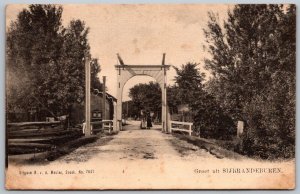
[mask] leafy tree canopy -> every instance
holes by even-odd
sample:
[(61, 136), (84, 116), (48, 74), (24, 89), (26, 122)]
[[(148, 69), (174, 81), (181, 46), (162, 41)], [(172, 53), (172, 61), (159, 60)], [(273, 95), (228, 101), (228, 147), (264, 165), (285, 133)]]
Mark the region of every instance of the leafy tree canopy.
[[(17, 109), (28, 110), (33, 107), (46, 110), (49, 116), (57, 116), (69, 113), (71, 104), (83, 101), (85, 87), (84, 83), (85, 71), (84, 72), (85, 58), (90, 57), (90, 48), (88, 43), (87, 36), (89, 30), (81, 20), (72, 20), (68, 27), (63, 27), (61, 22), (63, 9), (61, 6), (51, 5), (31, 5), (19, 13), (16, 21), (12, 22), (7, 32), (7, 47), (6, 51), (7, 61), (7, 110), (12, 113)], [(92, 87), (102, 89), (100, 82), (97, 75), (100, 71), (100, 66), (97, 59), (92, 59)]]
[(139, 111), (141, 110), (145, 110), (152, 111), (157, 114), (161, 115), (161, 98), (162, 100), (161, 93), (161, 89), (158, 83), (152, 82), (147, 83), (149, 84), (140, 84), (136, 85), (129, 90), (129, 96), (132, 100), (133, 104)]
[(295, 69), (296, 65), (295, 61), (296, 47), (296, 10), (295, 5), (270, 5), (261, 4), (257, 5), (235, 5), (233, 9), (228, 11), (228, 19), (224, 21), (223, 25), (220, 25), (218, 15), (213, 13), (209, 13), (210, 19), (207, 26), (204, 30), (211, 55), (205, 62), (207, 69), (211, 71), (213, 77), (207, 85), (208, 89), (228, 115), (237, 120), (242, 120), (246, 122), (247, 129), (244, 138), (244, 142), (248, 142), (243, 148), (243, 152), (250, 155), (255, 154), (265, 157), (277, 157), (281, 156), (288, 157), (293, 155), (293, 151), (286, 152), (286, 150), (293, 150), (295, 134), (295, 85), (296, 73)]

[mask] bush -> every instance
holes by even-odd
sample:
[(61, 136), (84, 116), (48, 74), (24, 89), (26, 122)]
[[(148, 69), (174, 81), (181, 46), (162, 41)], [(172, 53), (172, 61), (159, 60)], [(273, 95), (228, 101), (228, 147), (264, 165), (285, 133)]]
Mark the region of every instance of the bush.
[(291, 158), (295, 156), (295, 92), (294, 81), (291, 75), (281, 72), (273, 75), (272, 80), (272, 85), (263, 92), (263, 94), (257, 94), (250, 102), (246, 104), (243, 110), (246, 116), (247, 125), (245, 133), (242, 137), (243, 142), (241, 153), (252, 156), (258, 156), (264, 159)]
[(219, 107), (214, 98), (210, 95), (206, 93), (202, 93), (197, 100), (193, 103), (194, 121), (194, 132), (202, 137), (208, 138), (223, 139), (231, 139), (234, 134), (235, 136), (235, 126), (233, 120), (229, 116), (225, 115), (220, 106)]

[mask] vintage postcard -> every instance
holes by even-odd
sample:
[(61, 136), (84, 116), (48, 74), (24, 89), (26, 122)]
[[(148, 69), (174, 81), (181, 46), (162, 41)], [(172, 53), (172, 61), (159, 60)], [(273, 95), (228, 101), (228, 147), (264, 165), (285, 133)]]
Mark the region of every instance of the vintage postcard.
[(6, 190), (110, 190), (133, 189), (295, 189), (295, 126), (296, 94), (296, 6), (292, 4), (61, 4), (9, 4), (6, 9)]

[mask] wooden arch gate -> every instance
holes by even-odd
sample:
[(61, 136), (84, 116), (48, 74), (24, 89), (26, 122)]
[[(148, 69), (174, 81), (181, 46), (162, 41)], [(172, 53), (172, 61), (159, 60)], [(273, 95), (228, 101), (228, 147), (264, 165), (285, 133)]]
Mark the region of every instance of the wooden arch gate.
[(161, 88), (162, 94), (162, 132), (169, 132), (168, 125), (168, 119), (167, 96), (167, 70), (169, 70), (170, 65), (165, 65), (165, 54), (163, 54), (163, 59), (161, 65), (126, 65), (118, 54), (117, 54), (120, 64), (121, 65), (115, 65), (117, 72), (117, 105), (115, 110), (114, 117), (113, 129), (117, 131), (122, 130), (122, 95), (124, 86), (128, 80), (135, 76), (142, 75), (146, 75), (154, 78), (159, 84)]

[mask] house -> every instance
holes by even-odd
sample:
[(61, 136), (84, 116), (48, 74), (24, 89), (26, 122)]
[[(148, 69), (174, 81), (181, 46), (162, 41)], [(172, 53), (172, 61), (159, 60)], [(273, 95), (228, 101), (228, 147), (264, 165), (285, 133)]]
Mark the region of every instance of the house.
[[(43, 108), (30, 107), (28, 110), (17, 108), (6, 112), (7, 116), (7, 122), (28, 122), (45, 121), (49, 121), (54, 120), (54, 118), (47, 109)], [(103, 97), (102, 93), (95, 89), (91, 94), (91, 121), (101, 121), (102, 119), (107, 120), (112, 120), (114, 112), (114, 103), (118, 100), (107, 92), (106, 95), (105, 118), (102, 118), (102, 111)], [(85, 103), (84, 101), (80, 103), (74, 103), (71, 108), (71, 112), (69, 116), (68, 126), (75, 126), (78, 124), (82, 124), (85, 118)], [(62, 116), (67, 116), (66, 114)]]
[[(91, 121), (111, 120), (113, 119), (114, 109), (114, 104), (117, 100), (117, 99), (108, 93), (106, 93), (105, 108), (105, 118), (103, 118), (102, 110), (103, 106), (103, 97), (102, 92), (95, 91), (91, 93)], [(85, 102), (81, 102), (83, 103), (77, 104), (77, 103), (72, 106), (72, 109), (70, 117), (70, 125), (72, 126), (76, 126), (77, 124), (81, 124), (84, 122), (85, 118)]]

